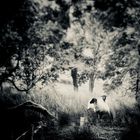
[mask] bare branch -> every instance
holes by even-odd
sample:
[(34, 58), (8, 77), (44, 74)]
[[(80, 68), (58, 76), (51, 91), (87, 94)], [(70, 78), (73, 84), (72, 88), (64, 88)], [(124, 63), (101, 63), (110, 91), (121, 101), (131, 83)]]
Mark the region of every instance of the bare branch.
[(8, 80), (11, 84), (12, 82), (12, 84), (16, 89), (17, 90), (22, 92), (26, 92), (30, 90), (32, 87), (30, 87), (26, 89), (24, 88), (25, 89), (20, 89), (15, 83), (14, 81), (10, 79), (6, 79), (7, 82)]
[(27, 101), (27, 102), (21, 104), (13, 107), (7, 108), (10, 110), (22, 110), (29, 109), (33, 110), (37, 112), (39, 112), (43, 115), (48, 119), (52, 119), (57, 120), (57, 118), (52, 115), (47, 109), (40, 104), (35, 103), (31, 101)]
[(30, 129), (26, 131), (16, 138), (16, 140), (18, 140), (27, 134), (30, 130)]

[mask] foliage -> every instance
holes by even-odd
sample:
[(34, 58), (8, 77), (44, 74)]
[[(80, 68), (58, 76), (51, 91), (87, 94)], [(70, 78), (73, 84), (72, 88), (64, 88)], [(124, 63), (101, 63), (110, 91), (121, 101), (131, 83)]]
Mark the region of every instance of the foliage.
[[(34, 87), (38, 83), (47, 84), (51, 82), (55, 82), (63, 71), (70, 70), (75, 67), (78, 69), (78, 86), (90, 80), (91, 91), (93, 90), (96, 79), (101, 78), (106, 80), (106, 84), (105, 89), (109, 90), (114, 89), (122, 84), (127, 76), (131, 77), (130, 83), (132, 91), (136, 90), (138, 86), (135, 81), (138, 79), (135, 73), (138, 75), (139, 59), (139, 28), (138, 24), (140, 11), (138, 7), (139, 5), (138, 1), (133, 2), (131, 1), (121, 1), (117, 0), (113, 1), (112, 0), (106, 1), (95, 0), (95, 2), (82, 0), (82, 4), (80, 1), (67, 1), (63, 0), (59, 1), (47, 1), (47, 2), (39, 0), (29, 1), (31, 0), (25, 0), (22, 4), (19, 2), (14, 11), (7, 16), (9, 20), (5, 20), (5, 16), (1, 16), (2, 21), (1, 24), (1, 52), (5, 55), (0, 55), (0, 86), (6, 80), (10, 81), (17, 90), (27, 92)], [(110, 88), (109, 83), (111, 79)]]
[(112, 30), (114, 26), (120, 28), (130, 26), (134, 26), (134, 24), (138, 24), (139, 19), (138, 18), (139, 12), (139, 8), (140, 4), (138, 0), (137, 0), (134, 2), (131, 0), (113, 0), (95, 0), (95, 9), (96, 7), (98, 11), (99, 10), (98, 14), (101, 14), (101, 19), (99, 15), (97, 18), (102, 21), (102, 22), (107, 28)]
[(139, 26), (138, 28), (139, 16), (140, 12), (138, 6), (139, 8), (139, 1), (132, 2), (131, 0), (125, 0), (121, 1), (119, 0), (111, 1), (113, 0), (105, 1), (107, 0), (99, 1), (101, 0), (96, 0), (94, 4), (94, 5), (97, 10), (97, 14), (101, 15), (95, 18), (103, 24), (104, 28), (112, 32), (116, 31), (118, 32), (117, 34), (112, 41), (112, 43), (111, 47), (112, 53), (109, 57), (108, 61), (106, 63), (106, 71), (104, 74), (103, 79), (107, 79), (105, 78), (111, 79), (111, 84), (107, 84), (106, 87), (110, 86), (109, 90), (114, 89), (124, 83), (125, 77), (129, 77), (131, 78), (129, 87), (127, 88), (129, 89), (136, 94), (137, 94), (139, 88), (138, 87), (139, 83), (137, 82), (139, 78), (139, 38), (138, 40), (139, 32)]
[[(1, 28), (3, 28), (2, 32), (1, 47), (0, 46), (1, 52), (5, 55), (1, 55), (0, 63), (1, 71), (1, 85), (6, 80), (10, 81), (17, 90), (27, 92), (35, 86), (38, 82), (42, 82), (43, 84), (47, 84), (52, 81), (56, 81), (62, 71), (69, 70), (73, 68), (73, 67), (77, 67), (79, 72), (78, 83), (80, 85), (88, 80), (91, 72), (95, 75), (94, 79), (96, 79), (100, 72), (98, 69), (98, 65), (101, 61), (102, 57), (101, 56), (105, 54), (104, 50), (106, 51), (111, 38), (105, 38), (109, 36), (109, 32), (103, 29), (101, 25), (91, 14), (95, 14), (95, 10), (93, 6), (93, 2), (83, 1), (84, 5), (79, 3), (79, 1), (70, 1), (72, 2), (64, 1), (46, 1), (48, 2), (37, 0), (32, 1), (30, 0), (25, 0), (23, 4), (19, 3), (18, 7), (14, 7), (20, 12), (17, 12), (16, 16), (10, 15), (9, 20), (2, 24)], [(86, 56), (83, 54), (86, 49), (88, 49), (92, 52), (92, 56)], [(72, 33), (75, 37), (71, 36)], [(86, 69), (83, 67), (87, 67)]]
[(28, 35), (28, 30), (32, 25), (35, 20), (35, 15), (37, 11), (38, 10), (34, 8), (37, 6), (36, 3), (32, 3), (30, 0), (26, 0), (21, 2), (15, 1), (18, 4), (12, 3), (10, 1), (11, 6), (10, 9), (6, 8), (6, 4), (5, 0), (4, 3), (0, 6), (4, 6), (5, 8), (3, 9), (8, 9), (8, 12), (3, 11), (3, 12), (0, 17), (2, 22), (1, 23), (1, 33), (0, 54), (0, 70), (1, 68), (0, 75), (0, 85), (10, 77), (11, 78), (15, 77), (16, 71), (16, 70), (20, 68), (19, 61), (21, 61), (22, 56), (22, 52), (24, 52), (30, 43)]
[[(48, 6), (41, 7), (41, 1), (34, 1), (26, 0), (22, 3), (18, 3), (18, 7), (12, 7), (17, 9), (16, 15), (8, 15), (8, 21), (3, 22), (1, 28), (2, 28), (1, 33), (1, 42), (0, 46), (1, 52), (0, 64), (1, 68), (1, 80), (0, 85), (7, 80), (11, 82), (15, 87), (17, 89), (21, 91), (27, 91), (34, 87), (37, 82), (41, 80), (45, 81), (49, 81), (49, 77), (54, 77), (55, 81), (57, 77), (57, 73), (54, 74), (54, 69), (57, 65), (52, 66), (52, 70), (47, 73), (45, 73), (40, 70), (43, 65), (48, 65), (47, 59), (45, 57), (46, 54), (51, 57), (57, 58), (59, 54), (57, 53), (55, 44), (58, 44), (61, 39), (63, 35), (63, 29), (67, 29), (68, 22), (61, 24), (64, 18), (68, 20), (65, 12), (64, 11), (63, 18), (62, 15), (63, 6), (61, 10), (56, 10)], [(43, 63), (44, 59), (47, 60), (45, 64)], [(4, 19), (7, 18), (3, 14)]]

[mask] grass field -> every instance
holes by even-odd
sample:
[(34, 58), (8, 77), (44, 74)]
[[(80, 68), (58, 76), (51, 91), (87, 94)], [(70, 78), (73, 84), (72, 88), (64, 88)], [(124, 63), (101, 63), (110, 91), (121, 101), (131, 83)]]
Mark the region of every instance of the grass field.
[[(49, 88), (46, 92), (46, 90), (37, 91), (33, 91), (29, 94), (21, 93), (11, 93), (10, 89), (6, 89), (4, 93), (0, 94), (0, 100), (1, 108), (4, 107), (9, 107), (14, 106), (27, 101), (30, 100), (43, 106), (56, 117), (58, 118), (57, 123), (56, 125), (52, 126), (48, 126), (44, 123), (42, 126), (43, 120), (39, 120), (38, 125), (39, 123), (39, 131), (37, 131), (34, 135), (34, 140), (128, 140), (133, 138), (135, 140), (139, 140), (140, 138), (140, 134), (139, 127), (140, 122), (138, 121), (140, 117), (131, 116), (131, 118), (129, 115), (129, 123), (124, 121), (126, 120), (121, 116), (125, 116), (126, 115), (121, 115), (121, 111), (118, 115), (118, 119), (113, 122), (108, 121), (104, 120), (98, 120), (94, 123), (94, 116), (88, 116), (86, 106), (87, 108), (87, 103), (89, 96), (82, 93), (80, 94), (74, 94), (74, 93), (66, 95), (60, 94), (54, 89)], [(34, 113), (35, 117), (32, 113), (28, 113), (32, 110), (28, 110), (30, 111), (25, 112), (27, 116), (31, 114), (33, 120), (38, 114)], [(25, 138), (25, 140), (27, 140), (30, 138)], [(88, 117), (92, 120), (87, 119)], [(83, 94), (83, 96), (80, 95)], [(12, 137), (11, 140), (13, 140)]]

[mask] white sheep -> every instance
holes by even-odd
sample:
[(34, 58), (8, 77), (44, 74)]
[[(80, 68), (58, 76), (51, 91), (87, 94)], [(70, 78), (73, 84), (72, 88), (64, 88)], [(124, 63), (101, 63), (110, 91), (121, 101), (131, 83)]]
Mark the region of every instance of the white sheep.
[(88, 106), (87, 109), (91, 109), (96, 113), (97, 113), (100, 118), (104, 115), (103, 114), (107, 113), (111, 118), (114, 116), (114, 112), (112, 112), (107, 102), (106, 101), (107, 96), (105, 95), (103, 95), (97, 98), (93, 98), (88, 102)]

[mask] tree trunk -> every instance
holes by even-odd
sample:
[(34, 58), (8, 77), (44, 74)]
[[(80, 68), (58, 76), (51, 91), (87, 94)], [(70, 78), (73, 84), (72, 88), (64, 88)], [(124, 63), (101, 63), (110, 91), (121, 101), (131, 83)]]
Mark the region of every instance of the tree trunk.
[(92, 94), (93, 92), (95, 80), (95, 77), (94, 72), (91, 72), (90, 76), (89, 79), (90, 77), (89, 82), (89, 90)]
[(3, 83), (0, 83), (0, 92), (3, 93)]
[[(140, 104), (140, 72), (138, 67), (137, 73), (136, 86), (136, 101), (137, 99), (139, 106)], [(139, 66), (140, 68), (140, 65)]]
[(91, 73), (89, 79), (90, 77), (89, 82), (89, 90), (92, 94), (93, 91), (94, 85), (94, 75), (95, 74)]
[(139, 71), (137, 75), (136, 86), (136, 96), (139, 96), (140, 92), (140, 80)]
[(74, 91), (78, 91), (78, 83), (77, 70), (78, 72), (77, 68), (73, 68), (71, 71), (72, 80), (73, 80)]
[(140, 108), (140, 46), (138, 46), (139, 58), (139, 60), (137, 68), (137, 73), (136, 86), (136, 99), (139, 105)]
[(34, 125), (30, 126), (32, 127), (31, 130), (31, 140), (35, 139), (34, 138)]

